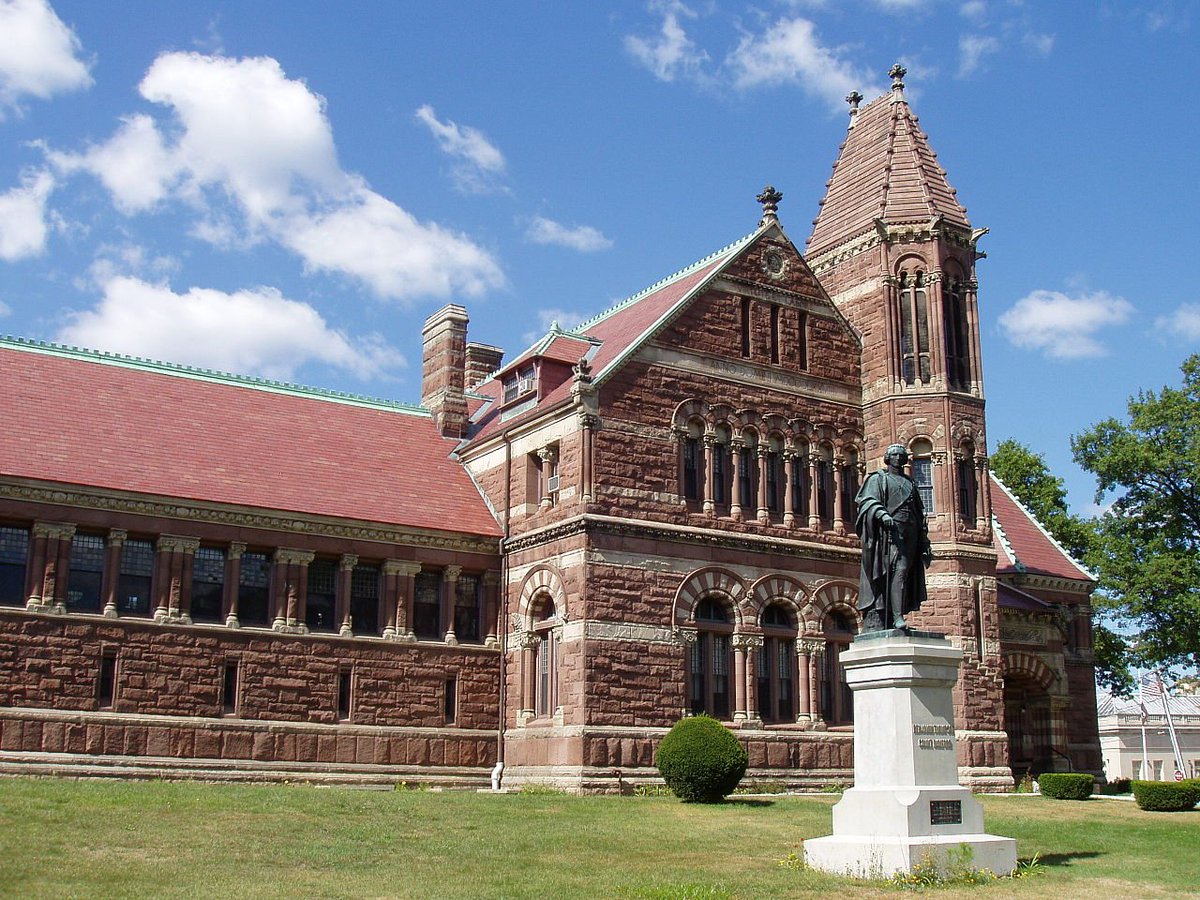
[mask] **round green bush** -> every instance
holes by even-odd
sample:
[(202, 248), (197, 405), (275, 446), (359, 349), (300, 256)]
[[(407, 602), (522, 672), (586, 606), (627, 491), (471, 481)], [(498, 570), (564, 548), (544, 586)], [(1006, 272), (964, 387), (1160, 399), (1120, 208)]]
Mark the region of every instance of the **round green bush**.
[(1200, 786), (1194, 779), (1190, 782), (1163, 782), (1134, 780), (1132, 784), (1134, 798), (1141, 809), (1149, 811), (1180, 811), (1193, 809), (1200, 800)]
[(1091, 774), (1083, 773), (1048, 773), (1041, 774), (1038, 780), (1039, 787), (1041, 794), (1052, 799), (1071, 800), (1084, 800), (1090, 797), (1094, 789), (1094, 778)]
[(655, 756), (655, 763), (668, 788), (684, 802), (718, 803), (734, 790), (745, 773), (748, 763), (747, 753), (732, 732), (715, 719), (705, 715), (683, 718), (674, 725), (661, 742)]

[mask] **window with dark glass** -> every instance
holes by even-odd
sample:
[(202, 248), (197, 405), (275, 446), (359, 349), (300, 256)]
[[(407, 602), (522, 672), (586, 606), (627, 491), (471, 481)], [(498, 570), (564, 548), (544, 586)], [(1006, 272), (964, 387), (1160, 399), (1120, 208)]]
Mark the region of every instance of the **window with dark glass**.
[(738, 452), (738, 491), (739, 503), (743, 510), (749, 510), (757, 507), (757, 462), (755, 448), (748, 446), (742, 446)]
[(833, 461), (826, 458), (820, 458), (817, 462), (817, 511), (823, 527), (828, 528), (832, 526), (833, 520), (833, 507), (835, 495)]
[(557, 664), (558, 648), (555, 630), (557, 623), (555, 616), (556, 610), (552, 600), (543, 595), (533, 614), (533, 629), (537, 640), (534, 650), (534, 697), (533, 709), (538, 718), (551, 716), (557, 708)]
[(379, 619), (380, 574), (378, 566), (358, 565), (352, 570), (351, 581), (350, 611), (353, 633), (358, 634), (380, 634)]
[(225, 575), (225, 551), (219, 548), (201, 547), (196, 551), (193, 566), (191, 605), (191, 616), (193, 621), (213, 623), (222, 621), (222, 611)]
[(238, 711), (239, 691), (239, 662), (235, 659), (226, 660), (223, 668), (222, 689), (222, 711), (224, 715), (236, 715)]
[(751, 354), (751, 300), (748, 298), (742, 298), (740, 303), (741, 311), (740, 330), (741, 328), (741, 356), (744, 358), (749, 358)]
[(67, 595), (67, 604), (69, 608), (82, 611), (100, 611), (101, 589), (104, 569), (105, 541), (101, 535), (75, 534), (72, 539), (70, 568)]
[(969, 526), (973, 526), (977, 516), (977, 487), (975, 466), (973, 457), (964, 455), (956, 460), (958, 480), (959, 502), (959, 513)]
[(481, 576), (476, 575), (460, 574), (455, 587), (454, 630), (456, 638), (461, 641), (477, 641), (481, 639), (480, 630), (482, 590)]
[(152, 541), (133, 538), (125, 540), (121, 545), (116, 602), (118, 612), (122, 614), (147, 615), (151, 614), (152, 582), (155, 558), (155, 549)]
[(418, 638), (438, 640), (442, 639), (444, 634), (440, 626), (441, 589), (442, 585), (441, 574), (436, 572), (421, 572), (416, 575), (414, 582), (413, 631)]
[(933, 469), (931, 457), (913, 455), (910, 466), (911, 476), (916, 486), (924, 508), (925, 514), (929, 516), (935, 513), (933, 482)]
[(336, 631), (341, 624), (336, 622), (336, 589), (338, 566), (334, 561), (318, 559), (309, 564), (308, 571), (305, 623), (311, 632), (327, 632)]
[(689, 435), (683, 441), (683, 491), (685, 499), (697, 501), (701, 499), (701, 481), (702, 461), (701, 443), (700, 439)]
[(241, 557), (238, 592), (238, 622), (243, 625), (270, 625), (269, 592), (271, 563), (266, 554), (253, 552), (247, 552)]
[(11, 527), (0, 527), (0, 605), (17, 606), (24, 606), (27, 600), (25, 593), (30, 537), (30, 530)]
[(731, 644), (732, 624), (729, 614), (719, 602), (711, 598), (705, 598), (698, 602), (696, 610), (697, 638), (690, 651), (691, 689), (691, 709), (694, 714), (706, 713), (718, 719), (728, 719), (730, 715), (730, 700)]
[(779, 306), (772, 304), (770, 307), (770, 359), (772, 363), (778, 364), (780, 360), (780, 315), (781, 311)]
[(808, 368), (807, 342), (808, 323), (807, 314), (799, 311), (798, 316), (797, 341), (797, 347), (798, 365), (800, 369), (804, 370)]
[(713, 494), (714, 502), (720, 506), (727, 507), (729, 502), (729, 494), (730, 484), (728, 471), (729, 461), (729, 451), (727, 442), (719, 440), (712, 448), (713, 454)]
[(850, 455), (841, 469), (842, 487), (842, 502), (841, 517), (845, 523), (852, 523), (856, 521), (857, 509), (855, 501), (859, 488), (859, 474), (856, 456)]
[(899, 287), (900, 351), (902, 375), (906, 384), (915, 384), (918, 379), (924, 384), (930, 383), (928, 308), (924, 272), (901, 273)]
[(352, 710), (352, 671), (348, 669), (341, 669), (338, 674), (337, 689), (337, 718), (342, 721), (350, 719)]
[(764, 634), (762, 647), (757, 654), (756, 667), (759, 714), (763, 721), (770, 723), (795, 722), (796, 647), (795, 642), (797, 631), (792, 617), (781, 604), (773, 603), (764, 610), (761, 619)]
[(783, 507), (783, 483), (782, 458), (778, 450), (772, 449), (766, 454), (765, 465), (767, 482), (766, 489), (768, 510), (773, 515), (781, 514)]
[(457, 677), (448, 677), (444, 683), (444, 720), (446, 724), (452, 724), (456, 722), (457, 702)]
[(793, 463), (790, 475), (792, 490), (792, 499), (791, 510), (803, 525), (806, 521), (809, 498), (809, 460), (806, 452), (800, 452)]
[(849, 724), (853, 722), (853, 703), (851, 690), (846, 682), (844, 668), (840, 661), (840, 654), (849, 647), (854, 634), (854, 623), (848, 614), (833, 612), (826, 617), (824, 625), (825, 649), (821, 696), (823, 718), (830, 725)]
[(96, 698), (98, 707), (103, 708), (108, 708), (113, 706), (115, 699), (117, 671), (117, 660), (116, 651), (105, 650), (100, 657), (97, 678)]
[(945, 318), (945, 334), (948, 382), (951, 388), (964, 391), (969, 389), (971, 376), (970, 367), (970, 332), (966, 306), (965, 287), (961, 278), (947, 277), (945, 284), (944, 298)]

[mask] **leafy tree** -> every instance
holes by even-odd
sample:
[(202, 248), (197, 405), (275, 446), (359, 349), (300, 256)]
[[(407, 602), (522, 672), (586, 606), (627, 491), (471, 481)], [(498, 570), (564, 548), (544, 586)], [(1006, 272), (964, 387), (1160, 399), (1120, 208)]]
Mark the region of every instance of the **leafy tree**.
[[(1008, 439), (1001, 442), (989, 458), (989, 466), (997, 476), (1037, 518), (1066, 550), (1078, 560), (1085, 561), (1091, 558), (1094, 532), (1092, 523), (1069, 512), (1063, 480), (1051, 473), (1042, 455), (1014, 440)], [(1133, 690), (1133, 680), (1128, 667), (1128, 646), (1125, 638), (1098, 620), (1093, 625), (1093, 649), (1099, 683), (1114, 694), (1127, 695)], [(1093, 603), (1101, 612), (1109, 606), (1108, 599), (1102, 593), (1094, 597)]]
[(1097, 523), (1095, 545), (1087, 560), (1100, 577), (1101, 586), (1117, 619), (1137, 634), (1130, 644), (1131, 661), (1141, 665), (1196, 666), (1200, 661), (1200, 355), (1193, 355), (1182, 363), (1183, 388), (1163, 387), (1160, 392), (1143, 391), (1128, 401), (1128, 422), (1110, 418), (1071, 439), (1075, 461), (1098, 477), (1097, 503), (1109, 496), (1115, 497), (1110, 509)]

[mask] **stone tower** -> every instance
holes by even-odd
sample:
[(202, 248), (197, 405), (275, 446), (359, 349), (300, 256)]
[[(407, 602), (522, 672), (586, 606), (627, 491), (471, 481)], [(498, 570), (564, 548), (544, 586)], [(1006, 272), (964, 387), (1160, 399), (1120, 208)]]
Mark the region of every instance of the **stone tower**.
[(929, 601), (910, 624), (946, 633), (966, 654), (955, 693), (960, 765), (965, 782), (993, 788), (1011, 777), (1003, 719), (1003, 684), (996, 591), (996, 557), (992, 546), (975, 269), (978, 240), (987, 230), (973, 228), (905, 97), (902, 65), (891, 69), (892, 90), (859, 109), (861, 94), (850, 94), (850, 124), (805, 252), (807, 260), (840, 311), (861, 335), (864, 430), (868, 467), (880, 466), (885, 447), (895, 440), (909, 447), (913, 476), (923, 493), (936, 560), (927, 573)]

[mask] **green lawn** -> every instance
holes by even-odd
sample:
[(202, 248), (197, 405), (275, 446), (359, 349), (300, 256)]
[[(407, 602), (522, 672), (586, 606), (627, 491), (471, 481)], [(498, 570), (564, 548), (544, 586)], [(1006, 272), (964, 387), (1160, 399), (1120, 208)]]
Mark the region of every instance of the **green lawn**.
[[(833, 796), (744, 799), (717, 806), (686, 806), (670, 798), (626, 798), (323, 789), (304, 786), (231, 786), (182, 783), (0, 779), (0, 895), (98, 897), (554, 897), (750, 898), (824, 893), (839, 896), (887, 896), (896, 889), (859, 884), (778, 865), (804, 839), (828, 833)], [(1105, 799), (1071, 802), (1032, 797), (984, 797), (989, 831), (1019, 838), (1019, 856), (1040, 854), (1046, 866), (1040, 876), (973, 888), (926, 889), (938, 897), (1125, 898), (1200, 896), (1200, 811), (1169, 814), (1142, 813), (1133, 803)]]

